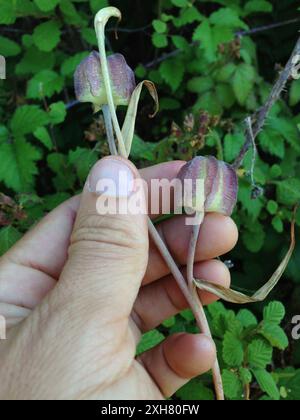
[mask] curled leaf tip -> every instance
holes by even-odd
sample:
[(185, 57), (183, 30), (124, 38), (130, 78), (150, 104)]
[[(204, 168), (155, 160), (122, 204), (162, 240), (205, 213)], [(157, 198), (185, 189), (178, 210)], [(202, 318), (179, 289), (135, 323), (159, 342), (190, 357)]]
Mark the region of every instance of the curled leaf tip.
[(96, 27), (100, 24), (104, 26), (105, 26), (110, 18), (113, 17), (117, 18), (119, 22), (122, 20), (122, 16), (121, 12), (118, 8), (114, 7), (107, 7), (102, 9), (96, 14), (95, 19), (95, 27)]
[(143, 83), (147, 88), (150, 94), (153, 99), (155, 105), (154, 112), (148, 116), (151, 118), (154, 118), (157, 114), (159, 111), (159, 100), (157, 90), (155, 85), (152, 81), (146, 80)]
[(291, 226), (291, 233), (290, 246), (288, 251), (277, 269), (267, 283), (252, 296), (248, 296), (232, 289), (227, 289), (222, 286), (218, 285), (210, 284), (207, 282), (200, 279), (194, 279), (195, 286), (201, 290), (209, 292), (228, 302), (238, 304), (245, 304), (261, 302), (265, 300), (276, 286), (282, 277), (286, 269), (293, 254), (296, 245), (295, 238), (295, 214), (292, 221)]

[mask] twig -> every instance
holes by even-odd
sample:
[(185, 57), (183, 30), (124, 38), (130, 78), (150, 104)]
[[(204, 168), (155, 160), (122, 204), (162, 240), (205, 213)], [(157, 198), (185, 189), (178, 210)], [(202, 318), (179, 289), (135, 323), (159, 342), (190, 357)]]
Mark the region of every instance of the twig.
[(257, 153), (257, 148), (253, 131), (253, 129), (251, 117), (247, 117), (246, 120), (245, 120), (248, 133), (251, 140), (253, 151), (253, 153), (251, 167), (250, 171), (251, 181), (252, 186), (255, 187), (255, 185), (256, 187), (254, 174), (256, 161)]
[[(300, 22), (300, 18), (289, 20), (286, 21), (273, 24), (267, 25), (262, 26), (243, 31), (239, 31), (234, 34), (238, 37), (241, 37), (251, 35), (253, 35), (273, 29), (295, 23)], [(159, 57), (144, 65), (145, 68), (151, 68), (170, 58), (176, 57), (178, 55), (183, 52), (183, 50), (178, 48), (168, 53), (166, 53)], [(199, 45), (199, 41), (194, 41), (189, 44), (190, 48), (191, 47)]]
[(285, 21), (267, 25), (265, 25), (247, 30), (241, 31), (236, 33), (236, 36), (244, 36), (253, 35), (258, 33), (267, 31), (269, 30), (278, 28), (292, 24), (294, 24), (300, 22), (300, 18), (295, 18), (293, 19), (287, 20)]
[(276, 101), (280, 98), (280, 96), (284, 89), (290, 77), (295, 64), (294, 60), (296, 56), (300, 55), (300, 38), (299, 38), (293, 51), (293, 52), (284, 69), (280, 74), (278, 79), (272, 89), (267, 101), (263, 107), (256, 113), (249, 118), (252, 128), (252, 132), (246, 131), (246, 138), (245, 143), (242, 148), (239, 155), (233, 165), (234, 169), (238, 169), (242, 164), (245, 156), (252, 144), (262, 129), (271, 110)]
[(136, 33), (143, 32), (152, 27), (152, 24), (149, 24), (142, 27), (136, 28), (110, 28), (105, 31), (108, 32), (117, 32), (115, 31), (122, 33), (127, 33), (131, 34), (132, 33)]

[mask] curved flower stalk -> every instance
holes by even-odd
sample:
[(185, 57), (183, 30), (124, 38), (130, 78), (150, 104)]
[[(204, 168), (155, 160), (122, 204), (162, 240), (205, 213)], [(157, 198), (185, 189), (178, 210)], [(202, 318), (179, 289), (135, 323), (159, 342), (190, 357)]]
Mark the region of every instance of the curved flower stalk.
[(113, 125), (118, 142), (119, 153), (125, 157), (129, 156), (133, 138), (138, 105), (143, 85), (147, 87), (156, 104), (156, 110), (155, 115), (158, 110), (158, 96), (154, 84), (149, 81), (145, 81), (139, 84), (132, 93), (124, 125), (123, 132), (121, 131), (116, 112), (116, 107), (117, 103), (114, 100), (113, 91), (113, 87), (109, 72), (108, 60), (106, 56), (105, 39), (105, 28), (107, 23), (111, 17), (115, 17), (120, 21), (122, 17), (120, 10), (114, 7), (107, 7), (98, 12), (95, 18), (95, 28), (98, 41), (103, 80), (107, 96), (107, 101), (111, 115)]
[[(193, 284), (200, 289), (214, 294), (220, 298), (230, 303), (245, 304), (264, 301), (278, 283), (287, 267), (295, 247), (295, 217), (297, 208), (295, 209), (294, 216), (291, 227), (291, 241), (289, 249), (286, 255), (268, 282), (251, 297), (231, 289), (226, 289), (222, 286), (210, 284), (202, 280), (194, 278), (193, 270), (195, 253), (196, 246), (200, 230), (200, 227), (204, 217), (204, 213), (215, 212), (228, 216), (231, 216), (237, 202), (238, 182), (236, 171), (232, 166), (213, 157), (196, 157), (182, 168), (177, 177), (182, 181), (189, 180), (193, 180), (192, 200), (187, 204), (193, 208), (189, 208), (196, 213), (196, 223), (193, 225), (188, 256), (187, 273), (189, 285), (192, 291)], [(197, 179), (203, 180), (204, 184), (204, 198), (199, 202), (204, 202), (204, 207), (201, 212), (197, 206), (196, 194), (198, 193), (195, 188)]]

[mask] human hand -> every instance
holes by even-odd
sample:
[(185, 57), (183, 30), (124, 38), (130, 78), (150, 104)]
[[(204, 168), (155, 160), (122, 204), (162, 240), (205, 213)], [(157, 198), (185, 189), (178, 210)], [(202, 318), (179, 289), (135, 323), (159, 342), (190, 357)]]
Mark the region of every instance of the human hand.
[[(75, 197), (62, 205), (47, 216), (6, 254), (0, 260), (0, 314), (5, 316), (10, 327), (6, 341), (0, 341), (0, 399), (36, 400), (41, 399), (133, 399), (160, 399), (168, 397), (192, 378), (210, 370), (215, 359), (215, 345), (210, 339), (200, 334), (176, 334), (136, 359), (135, 352), (142, 333), (157, 327), (163, 321), (188, 307), (185, 300), (154, 244), (148, 241), (147, 221), (145, 215), (99, 215), (96, 210), (97, 195), (91, 192), (101, 177), (113, 178), (118, 176), (118, 171), (127, 171), (129, 177), (136, 179), (140, 176), (132, 163), (120, 158), (111, 157), (98, 162), (94, 167), (81, 197)], [(229, 286), (230, 274), (226, 266), (215, 258), (231, 250), (237, 241), (237, 228), (231, 219), (217, 214), (208, 214), (204, 221), (197, 250), (195, 272), (199, 278)], [(159, 223), (158, 229), (176, 260), (184, 270), (191, 227), (185, 226), (184, 215)], [(141, 175), (149, 184), (151, 179), (174, 179), (184, 162), (171, 162), (139, 171)], [(206, 304), (216, 300), (214, 296), (201, 291), (201, 301)], [(142, 190), (133, 192), (143, 203), (145, 199)]]

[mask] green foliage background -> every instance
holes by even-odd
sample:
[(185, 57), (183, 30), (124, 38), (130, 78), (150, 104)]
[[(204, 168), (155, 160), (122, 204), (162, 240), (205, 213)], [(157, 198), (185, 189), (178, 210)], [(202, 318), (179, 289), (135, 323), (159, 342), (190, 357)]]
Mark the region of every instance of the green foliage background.
[[(229, 162), (235, 159), (243, 142), (243, 119), (259, 108), (266, 99), (277, 73), (289, 57), (297, 39), (300, 19), (298, 14), (299, 2), (295, 0), (206, 0), (160, 0), (147, 2), (139, 0), (0, 0), (0, 54), (7, 58), (7, 80), (0, 80), (0, 191), (14, 199), (10, 203), (0, 200), (0, 255), (4, 253), (29, 227), (55, 206), (80, 190), (91, 166), (99, 157), (108, 154), (102, 121), (92, 115), (89, 105), (74, 104), (73, 74), (77, 65), (97, 45), (93, 29), (93, 14), (108, 4), (121, 8), (124, 15), (117, 42), (111, 25), (107, 40), (109, 50), (123, 52), (138, 78), (148, 78), (156, 83), (160, 96), (161, 110), (156, 120), (149, 120), (150, 101), (145, 100), (140, 108), (132, 157), (140, 167), (167, 160), (188, 159), (197, 154), (213, 154)], [(234, 217), (240, 229), (241, 236), (237, 248), (226, 259), (234, 261), (232, 273), (234, 286), (250, 292), (255, 290), (267, 280), (279, 263), (289, 244), (289, 226), (292, 208), (300, 199), (300, 80), (290, 80), (287, 89), (274, 107), (258, 140), (259, 156), (254, 174), (256, 182), (265, 193), (256, 200), (251, 199), (251, 181), (249, 172), (252, 156), (249, 152), (239, 173), (240, 184), (239, 202)], [(288, 270), (272, 298), (282, 302), (286, 309), (286, 317), (280, 303), (272, 303), (270, 312), (275, 313), (275, 321), (266, 314), (266, 303), (236, 313), (220, 304), (211, 306), (209, 313), (215, 337), (223, 358), (223, 377), (228, 398), (240, 399), (250, 385), (252, 399), (300, 399), (300, 342), (291, 340), (292, 316), (300, 313), (300, 242)], [(190, 312), (184, 312), (144, 338), (139, 349), (145, 350), (170, 333), (183, 330), (194, 331), (195, 327)], [(192, 382), (178, 393), (178, 398), (212, 399), (211, 380), (208, 376)], [(269, 25), (286, 21), (290, 23), (274, 28)], [(296, 228), (299, 234), (300, 216), (298, 211)], [(261, 355), (262, 360), (255, 360), (255, 354)], [(191, 125), (190, 113), (196, 122)], [(279, 325), (283, 318), (283, 332)], [(265, 30), (252, 31), (265, 26)]]

